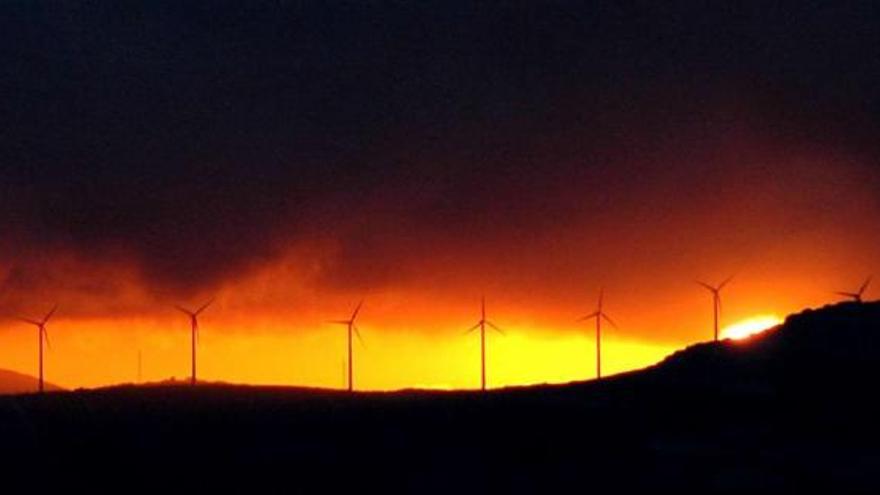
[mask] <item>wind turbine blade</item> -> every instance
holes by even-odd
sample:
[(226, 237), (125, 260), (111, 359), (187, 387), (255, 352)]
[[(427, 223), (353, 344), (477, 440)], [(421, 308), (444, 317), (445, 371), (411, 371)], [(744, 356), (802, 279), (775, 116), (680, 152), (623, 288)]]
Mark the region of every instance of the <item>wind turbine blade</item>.
[(359, 329), (356, 325), (352, 325), (352, 329), (353, 329), (355, 335), (363, 347), (367, 347), (360, 333)]
[(215, 298), (211, 298), (209, 301), (204, 304), (194, 312), (195, 316), (199, 314), (212, 304), (214, 302)]
[(486, 321), (485, 323), (502, 335), (506, 335), (506, 333), (500, 328), (496, 325), (490, 321)]
[(173, 307), (179, 311), (189, 316), (193, 316), (194, 313), (185, 308), (182, 307), (178, 305), (174, 305)]
[(41, 327), (41, 332), (42, 332), (45, 339), (46, 340), (47, 348), (51, 350), (52, 348), (49, 338), (49, 335), (45, 328)]
[(724, 280), (717, 288), (718, 291), (722, 290), (723, 288), (733, 280), (734, 276), (732, 274), (731, 276)]
[(600, 313), (597, 311), (595, 312), (583, 317), (576, 320), (578, 322), (588, 321), (589, 320), (599, 316)]
[(352, 315), (351, 320), (353, 322), (355, 321), (361, 308), (363, 304), (364, 300), (362, 299), (358, 304), (354, 311)]
[(605, 320), (615, 328), (618, 328), (618, 325), (608, 316), (604, 313), (601, 313), (601, 317)]
[(708, 290), (713, 293), (717, 292), (716, 288), (704, 282), (700, 281), (695, 282)]
[(859, 297), (859, 295), (857, 294), (845, 292), (835, 292), (835, 294), (841, 296), (854, 299)]
[(865, 291), (871, 282), (872, 280), (872, 276), (866, 279), (866, 280), (860, 288), (857, 295), (861, 296)]
[(57, 303), (49, 312), (44, 318), (42, 322), (44, 324), (48, 322), (50, 318), (51, 318), (58, 308), (58, 307)]
[(16, 317), (17, 320), (28, 323), (33, 325), (40, 326), (41, 322), (22, 317)]
[(477, 323), (472, 327), (467, 330), (463, 333), (465, 335), (470, 333), (480, 328), (480, 323)]

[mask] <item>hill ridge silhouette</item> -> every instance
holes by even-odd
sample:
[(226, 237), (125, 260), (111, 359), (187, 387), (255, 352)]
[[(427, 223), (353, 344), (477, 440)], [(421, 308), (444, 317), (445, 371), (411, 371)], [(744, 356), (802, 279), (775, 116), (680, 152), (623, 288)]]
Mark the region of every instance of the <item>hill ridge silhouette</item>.
[(705, 376), (712, 374), (728, 375), (732, 372), (756, 374), (765, 373), (768, 379), (787, 380), (787, 385), (794, 385), (799, 381), (849, 378), (858, 380), (863, 373), (871, 373), (880, 358), (880, 302), (845, 302), (806, 310), (788, 316), (782, 324), (742, 340), (727, 340), (695, 344), (672, 354), (651, 368), (663, 373), (678, 373), (678, 378), (684, 378), (686, 374)]
[[(0, 369), (0, 395), (11, 394), (24, 394), (36, 392), (38, 379), (30, 375), (6, 369)], [(44, 385), (47, 391), (61, 391), (65, 388), (56, 385), (45, 381)]]
[(800, 493), (810, 490), (876, 492), (880, 487), (880, 407), (874, 399), (880, 351), (880, 303), (842, 303), (792, 315), (778, 328), (742, 341), (695, 344), (646, 369), (588, 382), (479, 391), (418, 391), (355, 393), (327, 390), (221, 385), (140, 388), (131, 386), (48, 394), (0, 397), (0, 466), (38, 466), (65, 473), (64, 487), (96, 467), (118, 475), (139, 475), (146, 465), (154, 482), (216, 484), (219, 490), (291, 487), (303, 492), (373, 489), (405, 493), (496, 492), (519, 493), (554, 493), (584, 487), (606, 491), (738, 493), (748, 490)]
[[(825, 353), (836, 348), (836, 353), (826, 356), (838, 365), (850, 366), (852, 361), (841, 362), (841, 357), (869, 353), (865, 358), (869, 360), (873, 357), (880, 359), (880, 333), (874, 339), (868, 325), (853, 326), (853, 323), (868, 323), (872, 320), (880, 332), (880, 301), (868, 302), (844, 302), (826, 305), (819, 308), (809, 308), (787, 316), (781, 324), (743, 339), (724, 339), (717, 342), (710, 341), (695, 343), (674, 352), (653, 365), (604, 377), (602, 381), (605, 385), (623, 380), (632, 380), (656, 373), (660, 376), (671, 373), (680, 373), (685, 367), (706, 366), (725, 366), (724, 360), (731, 360), (735, 363), (747, 362), (766, 365), (771, 352), (780, 352), (780, 348), (791, 347), (800, 353), (807, 351)], [(225, 388), (281, 391), (288, 390), (298, 393), (311, 392), (321, 394), (350, 394), (345, 390), (304, 385), (262, 384), (239, 383), (220, 380), (200, 380), (197, 384), (199, 388)], [(189, 389), (189, 378), (170, 377), (162, 380), (140, 383), (123, 383), (91, 388), (79, 388), (74, 391), (111, 392), (118, 389), (177, 388)], [(354, 392), (357, 396), (380, 395), (452, 395), (460, 393), (485, 393), (475, 389), (439, 389), (409, 387), (395, 390), (364, 390)], [(515, 385), (490, 389), (487, 393), (521, 392), (533, 389), (589, 386), (598, 383), (594, 378), (567, 382)], [(836, 323), (837, 330), (829, 331), (824, 328)], [(699, 376), (706, 376), (708, 368), (699, 372)], [(697, 374), (697, 370), (689, 368), (688, 373)], [(780, 357), (791, 359), (791, 352)], [(33, 390), (27, 389), (17, 393), (28, 393)], [(65, 390), (53, 385), (55, 391)], [(848, 343), (858, 343), (850, 348)]]

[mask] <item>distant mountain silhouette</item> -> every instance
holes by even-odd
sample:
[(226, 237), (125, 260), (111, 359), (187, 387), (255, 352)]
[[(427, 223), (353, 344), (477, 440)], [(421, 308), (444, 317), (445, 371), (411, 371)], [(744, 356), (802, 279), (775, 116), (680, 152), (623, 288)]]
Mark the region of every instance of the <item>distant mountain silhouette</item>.
[[(0, 369), (0, 394), (14, 394), (31, 393), (36, 391), (38, 387), (38, 379), (31, 376), (8, 370)], [(54, 391), (63, 390), (62, 388), (50, 383), (46, 382), (44, 384), (46, 391)]]
[(672, 492), (729, 493), (879, 492), (880, 480), (880, 406), (875, 398), (880, 354), (880, 303), (844, 303), (790, 316), (783, 325), (747, 340), (699, 344), (678, 352), (652, 368), (590, 382), (478, 392), (409, 391), (394, 393), (347, 393), (338, 391), (225, 385), (122, 387), (69, 393), (0, 398), (0, 466), (37, 465), (68, 477), (55, 476), (65, 488), (107, 479), (108, 473), (155, 484), (242, 491), (325, 492), (376, 490), (409, 493), (447, 493)]

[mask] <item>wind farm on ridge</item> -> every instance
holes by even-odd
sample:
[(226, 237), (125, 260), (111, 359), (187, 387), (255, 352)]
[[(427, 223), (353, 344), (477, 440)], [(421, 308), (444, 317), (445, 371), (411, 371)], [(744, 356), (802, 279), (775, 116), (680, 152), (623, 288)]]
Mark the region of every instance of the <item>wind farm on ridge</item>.
[[(487, 366), (488, 343), (487, 338), (493, 331), (501, 337), (506, 333), (496, 324), (487, 318), (485, 295), (480, 300), (480, 318), (475, 325), (466, 330), (465, 335), (478, 331), (480, 347), (478, 373), (480, 390), (484, 391), (489, 388), (491, 371)], [(331, 320), (327, 323), (344, 326), (346, 330), (346, 358), (343, 363), (346, 380), (345, 387), (350, 392), (355, 391), (356, 375), (354, 343), (355, 336), (363, 345), (363, 339), (356, 322), (366, 300), (362, 299), (358, 302), (349, 318), (344, 320)], [(602, 363), (602, 320), (618, 331), (620, 328), (604, 310), (605, 288), (599, 290), (597, 306), (595, 311), (575, 321), (580, 322), (595, 321), (595, 374), (592, 378), (599, 379), (603, 378)], [(177, 304), (173, 307), (187, 316), (190, 323), (190, 350), (191, 364), (189, 382), (193, 386), (197, 384), (197, 350), (199, 339), (199, 315), (215, 302), (213, 297), (193, 311)], [(44, 355), (43, 342), (48, 343), (47, 323), (58, 309), (57, 303), (40, 321), (17, 317), (21, 321), (35, 326), (38, 330), (38, 383), (37, 392), (43, 393), (44, 388), (44, 378), (43, 365)], [(722, 315), (721, 291), (727, 287), (734, 277), (730, 276), (715, 286), (697, 280), (697, 284), (709, 291), (712, 297), (712, 340), (718, 342)], [(868, 277), (855, 292), (836, 291), (835, 295), (861, 303), (873, 277)], [(142, 349), (137, 351), (137, 376), (140, 383), (142, 372)], [(585, 349), (585, 361), (588, 353)]]

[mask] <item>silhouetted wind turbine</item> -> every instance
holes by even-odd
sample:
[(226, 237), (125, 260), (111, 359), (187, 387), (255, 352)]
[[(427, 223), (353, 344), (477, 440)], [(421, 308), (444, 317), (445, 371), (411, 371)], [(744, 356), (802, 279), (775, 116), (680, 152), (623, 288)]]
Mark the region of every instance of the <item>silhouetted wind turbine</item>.
[(836, 294), (849, 298), (856, 302), (860, 303), (864, 300), (862, 298), (864, 293), (871, 282), (873, 277), (868, 277), (865, 281), (861, 286), (858, 291), (854, 293), (844, 292), (836, 292)]
[(334, 320), (329, 323), (345, 325), (347, 329), (348, 375), (348, 391), (350, 392), (354, 390), (353, 375), (353, 334), (357, 336), (359, 340), (363, 341), (358, 328), (356, 325), (356, 319), (363, 303), (363, 300), (360, 300), (349, 320)]
[(478, 323), (466, 331), (465, 334), (470, 333), (478, 329), (480, 330), (481, 350), (481, 390), (486, 391), (486, 335), (486, 326), (490, 327), (504, 336), (504, 332), (492, 322), (486, 319), (485, 300), (484, 296), (481, 300), (481, 318)]
[(195, 385), (197, 380), (196, 365), (196, 352), (198, 333), (199, 328), (198, 323), (198, 315), (202, 313), (205, 309), (213, 303), (214, 299), (213, 298), (194, 311), (189, 310), (180, 306), (175, 305), (175, 308), (182, 312), (190, 317), (191, 327), (191, 385)]
[(601, 379), (601, 322), (603, 318), (605, 320), (614, 327), (617, 328), (617, 326), (613, 321), (603, 310), (604, 289), (600, 291), (597, 309), (596, 311), (578, 320), (579, 322), (586, 321), (595, 318), (596, 322), (596, 375), (597, 379)]
[(56, 304), (46, 315), (41, 321), (32, 320), (25, 318), (19, 317), (18, 320), (28, 323), (37, 327), (38, 331), (39, 364), (39, 379), (38, 390), (41, 394), (44, 390), (44, 368), (43, 364), (44, 360), (43, 353), (43, 339), (45, 338), (47, 344), (51, 347), (49, 343), (48, 334), (46, 330), (46, 324), (58, 308)]
[(719, 321), (721, 309), (721, 302), (720, 291), (733, 279), (733, 275), (722, 282), (717, 286), (712, 286), (704, 282), (698, 281), (696, 282), (712, 293), (713, 299), (714, 330), (714, 341), (718, 341), (719, 337)]

